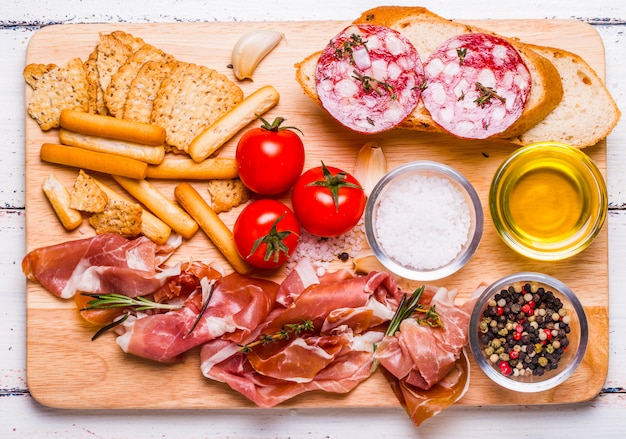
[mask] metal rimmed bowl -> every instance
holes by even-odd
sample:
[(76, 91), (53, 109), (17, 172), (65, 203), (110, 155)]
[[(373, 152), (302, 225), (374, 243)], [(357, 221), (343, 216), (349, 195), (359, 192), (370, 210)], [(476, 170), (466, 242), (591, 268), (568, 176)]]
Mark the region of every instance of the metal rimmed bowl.
[(365, 232), (368, 243), (374, 254), (387, 269), (406, 279), (426, 281), (440, 279), (455, 273), (467, 263), (478, 248), (483, 233), (483, 214), (481, 202), (474, 188), (468, 180), (456, 170), (446, 165), (431, 161), (414, 161), (400, 166), (387, 173), (376, 185), (368, 198), (364, 216)]
[[(528, 393), (548, 390), (562, 383), (572, 375), (584, 357), (588, 341), (588, 326), (584, 309), (576, 295), (560, 280), (544, 274), (533, 272), (521, 272), (503, 277), (486, 288), (478, 298), (470, 318), (469, 335), (469, 345), (475, 360), (482, 371), (495, 383), (509, 390)], [(553, 298), (552, 305), (547, 305), (550, 294)], [(512, 307), (516, 302), (519, 307)]]
[(509, 156), (499, 167), (492, 180), (489, 196), (489, 208), (494, 225), (501, 239), (511, 248), (519, 253), (532, 259), (548, 261), (560, 260), (574, 256), (588, 247), (600, 231), (606, 219), (608, 204), (606, 184), (600, 171), (590, 157), (580, 150), (571, 146), (554, 142), (541, 142), (522, 147)]

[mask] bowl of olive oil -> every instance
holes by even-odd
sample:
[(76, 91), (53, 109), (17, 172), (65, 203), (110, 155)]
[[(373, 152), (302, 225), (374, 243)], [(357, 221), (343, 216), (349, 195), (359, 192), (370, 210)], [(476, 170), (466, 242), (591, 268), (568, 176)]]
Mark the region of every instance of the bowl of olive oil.
[(492, 180), (489, 196), (489, 208), (494, 225), (501, 239), (511, 248), (521, 254), (534, 259), (548, 261), (561, 260), (575, 255), (587, 248), (600, 231), (606, 220), (608, 205), (606, 184), (601, 172), (591, 158), (579, 149), (557, 142), (539, 142), (522, 147), (509, 156), (498, 168)]

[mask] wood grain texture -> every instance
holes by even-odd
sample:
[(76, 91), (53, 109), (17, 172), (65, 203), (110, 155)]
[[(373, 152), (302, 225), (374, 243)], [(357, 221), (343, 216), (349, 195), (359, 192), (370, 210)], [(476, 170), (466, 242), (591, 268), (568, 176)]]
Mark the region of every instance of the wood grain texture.
[[(200, 23), (49, 26), (38, 32), (30, 41), (26, 62), (63, 63), (74, 55), (85, 59), (98, 41), (98, 33), (122, 29), (141, 37), (181, 60), (206, 65), (232, 77), (229, 65), (231, 47), (243, 33), (256, 28), (279, 29), (286, 37), (258, 67), (252, 82), (239, 83), (246, 95), (265, 84), (275, 86), (282, 96), (278, 105), (266, 117), (282, 116), (302, 130), (307, 153), (306, 167), (317, 166), (321, 161), (352, 171), (357, 151), (366, 141), (377, 141), (384, 149), (390, 169), (404, 162), (420, 159), (436, 160), (455, 167), (475, 185), (487, 213), (488, 184), (497, 167), (512, 150), (511, 146), (484, 141), (468, 142), (446, 136), (403, 131), (395, 131), (368, 137), (351, 132), (336, 123), (304, 94), (295, 80), (293, 65), (309, 54), (319, 49), (348, 22)], [(95, 342), (89, 340), (94, 331), (79, 319), (72, 303), (55, 298), (32, 282), (27, 286), (27, 371), (29, 387), (33, 396), (44, 405), (67, 408), (217, 408), (254, 407), (251, 403), (222, 384), (209, 381), (200, 374), (196, 350), (191, 352), (186, 363), (172, 366), (156, 364), (122, 354), (110, 335)], [(554, 390), (532, 395), (512, 395), (495, 387), (473, 364), (470, 389), (459, 405), (549, 404), (585, 401), (597, 395), (605, 381), (608, 365), (608, 235), (606, 226), (593, 244), (583, 253), (566, 261), (554, 263), (531, 261), (515, 254), (498, 239), (488, 214), (483, 239), (477, 253), (465, 268), (436, 284), (459, 290), (458, 301), (464, 301), (482, 281), (489, 283), (506, 274), (523, 270), (540, 271), (559, 278), (577, 292), (588, 314), (592, 343), (583, 363), (572, 378)], [(58, 132), (43, 133), (30, 117), (26, 117), (26, 250), (88, 236), (93, 233), (86, 224), (70, 234), (59, 225), (41, 191), (41, 182), (53, 170), (69, 187), (78, 171), (42, 163), (39, 159), (39, 148), (44, 141), (55, 141)], [(495, 20), (469, 22), (532, 43), (564, 48), (582, 56), (600, 75), (604, 76), (604, 53), (601, 40), (591, 27), (578, 21), (560, 20)], [(308, 394), (290, 400), (282, 407), (392, 407), (398, 404), (382, 375), (377, 373), (348, 395)], [(200, 231), (172, 257), (173, 262), (192, 258), (206, 261), (222, 258)], [(602, 171), (606, 173), (606, 147), (603, 142), (586, 150)], [(173, 199), (174, 182), (154, 181), (164, 194)], [(237, 136), (220, 149), (219, 156), (233, 157)], [(130, 397), (119, 397), (129, 385), (142, 390)], [(239, 209), (224, 215), (224, 221), (232, 226)], [(203, 182), (190, 182), (202, 195), (208, 195)], [(102, 176), (103, 180), (121, 192), (112, 180)]]

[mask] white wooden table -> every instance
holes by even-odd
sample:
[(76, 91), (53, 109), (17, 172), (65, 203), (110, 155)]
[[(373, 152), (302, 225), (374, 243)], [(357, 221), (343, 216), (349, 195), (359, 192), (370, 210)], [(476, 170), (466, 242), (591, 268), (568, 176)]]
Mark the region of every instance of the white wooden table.
[[(20, 264), (25, 252), (24, 139), (24, 83), (21, 75), (28, 41), (41, 26), (59, 23), (128, 22), (306, 20), (353, 19), (366, 9), (386, 3), (400, 5), (420, 4), (445, 17), (460, 19), (560, 18), (581, 20), (592, 24), (602, 37), (606, 53), (606, 82), (622, 111), (626, 112), (626, 3), (618, 0), (540, 0), (535, 2), (476, 0), (421, 1), (325, 0), (302, 2), (291, 0), (225, 2), (221, 1), (99, 0), (14, 0), (0, 2), (0, 49), (3, 61), (0, 65), (0, 139), (0, 149), (0, 240), (4, 251), (0, 252), (0, 277), (3, 281), (0, 317), (0, 437), (5, 438), (161, 438), (168, 437), (241, 438), (335, 438), (358, 437), (387, 438), (508, 437), (623, 437), (626, 430), (626, 299), (623, 286), (626, 282), (626, 123), (623, 119), (607, 140), (609, 206), (608, 231), (609, 235), (610, 341), (609, 373), (601, 393), (591, 401), (574, 405), (482, 407), (453, 407), (415, 429), (402, 409), (306, 409), (159, 411), (70, 411), (45, 408), (30, 396), (26, 378), (25, 281)], [(119, 398), (129, 397), (130, 392), (142, 389), (119, 389)], [(50, 331), (55, 331), (55, 321), (50, 321)]]

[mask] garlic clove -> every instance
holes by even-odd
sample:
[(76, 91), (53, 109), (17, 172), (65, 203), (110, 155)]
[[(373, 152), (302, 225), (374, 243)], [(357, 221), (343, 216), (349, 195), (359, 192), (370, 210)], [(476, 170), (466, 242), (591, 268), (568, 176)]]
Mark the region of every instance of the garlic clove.
[(387, 172), (387, 165), (386, 158), (382, 149), (376, 142), (368, 142), (359, 151), (356, 161), (353, 174), (362, 186), (366, 195), (369, 196), (375, 185)]
[(284, 36), (284, 34), (270, 30), (254, 30), (242, 35), (233, 48), (232, 53), (232, 64), (235, 76), (239, 80), (248, 79), (252, 79), (252, 75), (261, 60), (275, 48)]
[(371, 272), (379, 272), (386, 271), (385, 267), (380, 262), (373, 253), (364, 253), (357, 256), (353, 259), (353, 266), (354, 272), (362, 274), (367, 274)]

